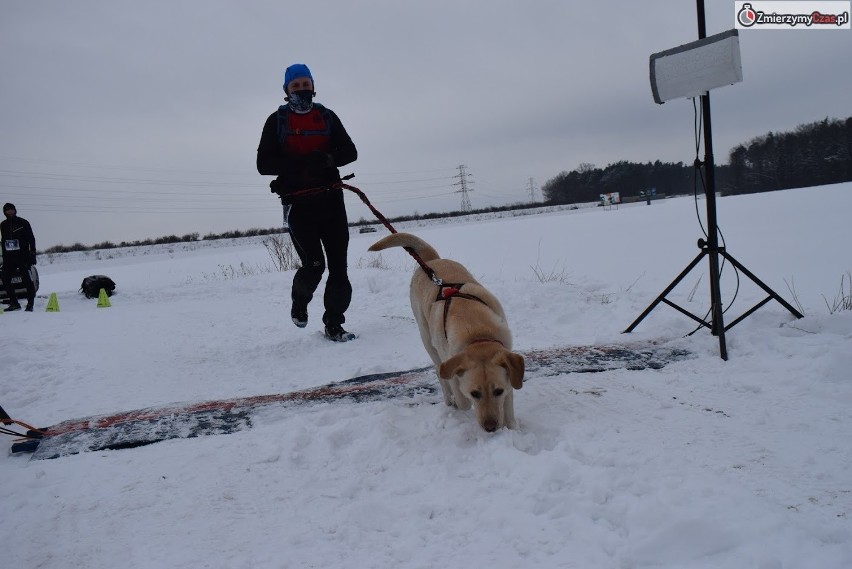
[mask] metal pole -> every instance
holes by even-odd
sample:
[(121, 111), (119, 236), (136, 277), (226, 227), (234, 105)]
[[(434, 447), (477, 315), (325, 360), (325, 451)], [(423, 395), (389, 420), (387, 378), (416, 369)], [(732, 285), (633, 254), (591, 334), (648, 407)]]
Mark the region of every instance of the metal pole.
[[(727, 355), (719, 278), (719, 257), (717, 217), (715, 197), (715, 168), (713, 155), (710, 98), (708, 90), (701, 98), (702, 106), (704, 146), (705, 151), (704, 164), (705, 174), (708, 234), (707, 249), (709, 257), (710, 285), (712, 325), (711, 332), (719, 337), (720, 353), (723, 360), (728, 360)], [(703, 0), (697, 0), (698, 28), (699, 39), (706, 39), (706, 20)]]

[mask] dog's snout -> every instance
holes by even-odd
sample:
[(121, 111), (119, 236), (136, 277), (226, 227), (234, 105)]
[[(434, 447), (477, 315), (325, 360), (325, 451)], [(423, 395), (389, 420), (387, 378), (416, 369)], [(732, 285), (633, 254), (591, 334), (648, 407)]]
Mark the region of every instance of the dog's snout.
[(488, 432), (493, 432), (497, 430), (497, 426), (498, 424), (496, 420), (492, 419), (486, 419), (483, 423), (483, 428)]

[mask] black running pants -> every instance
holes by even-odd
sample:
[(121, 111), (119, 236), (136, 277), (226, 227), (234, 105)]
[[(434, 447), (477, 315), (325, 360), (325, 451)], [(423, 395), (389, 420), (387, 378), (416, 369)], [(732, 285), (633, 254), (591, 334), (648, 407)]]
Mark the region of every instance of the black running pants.
[(349, 236), (348, 220), (342, 196), (334, 200), (322, 200), (323, 204), (293, 204), (287, 219), (291, 238), (302, 265), (295, 273), (292, 289), (293, 306), (307, 308), (320, 282), (327, 266), (328, 276), (324, 293), (324, 309), (323, 322), (327, 325), (343, 324), (345, 320), (344, 314), (351, 302), (352, 290), (347, 271), (347, 260)]

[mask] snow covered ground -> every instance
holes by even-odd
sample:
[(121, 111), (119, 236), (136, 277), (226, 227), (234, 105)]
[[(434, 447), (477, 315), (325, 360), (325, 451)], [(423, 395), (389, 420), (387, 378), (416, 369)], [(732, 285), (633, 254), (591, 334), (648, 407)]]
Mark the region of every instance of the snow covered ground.
[[(560, 346), (660, 340), (694, 352), (695, 357), (660, 369), (530, 378), (514, 398), (520, 430), (485, 434), (471, 414), (444, 407), (438, 394), (363, 403), (323, 403), (261, 416), (252, 429), (235, 434), (172, 440), (134, 449), (92, 452), (46, 461), (0, 452), (0, 563), (9, 568), (491, 568), (838, 569), (852, 567), (852, 311), (828, 311), (850, 270), (852, 184), (718, 199), (719, 220), (730, 254), (806, 315), (799, 321), (774, 300), (727, 332), (729, 362), (719, 358), (719, 342), (704, 329), (686, 338), (696, 323), (661, 304), (629, 336), (621, 333), (696, 255), (705, 203), (682, 198), (610, 209), (592, 208), (520, 217), (403, 225), (470, 269), (505, 304), (518, 351)], [(73, 418), (175, 403), (288, 392), (357, 376), (430, 365), (408, 307), (407, 284), (416, 265), (401, 249), (372, 254), (366, 248), (386, 230), (351, 236), (350, 262), (354, 296), (346, 325), (359, 339), (336, 345), (322, 338), (319, 299), (313, 300), (309, 327), (297, 330), (288, 319), (292, 272), (277, 272), (259, 239), (70, 254), (40, 259), (41, 289), (35, 312), (0, 314), (0, 404), (16, 418), (42, 426)], [(706, 259), (668, 297), (700, 316), (707, 310), (709, 297)], [(106, 273), (119, 285), (108, 309), (77, 293), (83, 276)], [(767, 296), (741, 274), (736, 300), (724, 318), (729, 322)], [(737, 287), (733, 266), (725, 264), (722, 283), (726, 306)], [(350, 218), (370, 217), (362, 203), (349, 200)], [(57, 292), (61, 312), (44, 312), (49, 293)]]

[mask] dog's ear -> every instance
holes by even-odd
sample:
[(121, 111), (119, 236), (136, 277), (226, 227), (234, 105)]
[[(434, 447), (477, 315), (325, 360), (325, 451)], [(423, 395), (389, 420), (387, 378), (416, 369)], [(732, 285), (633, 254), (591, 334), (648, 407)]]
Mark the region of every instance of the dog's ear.
[(505, 351), (501, 355), (498, 363), (507, 370), (511, 384), (514, 389), (521, 389), (523, 385), (523, 381), (525, 366), (524, 358), (520, 355), (513, 352)]
[(447, 380), (451, 378), (455, 375), (464, 371), (462, 364), (467, 357), (464, 353), (460, 353), (441, 363), (438, 369), (438, 374), (441, 379)]

